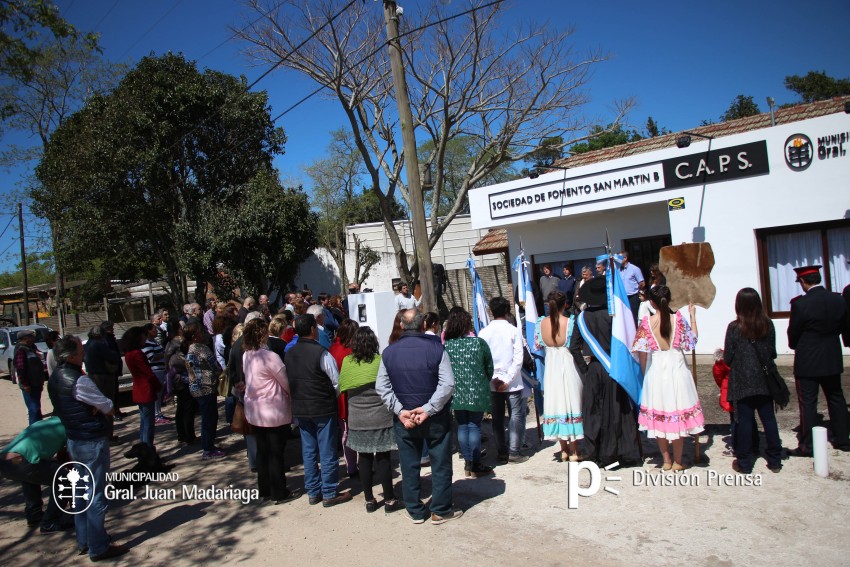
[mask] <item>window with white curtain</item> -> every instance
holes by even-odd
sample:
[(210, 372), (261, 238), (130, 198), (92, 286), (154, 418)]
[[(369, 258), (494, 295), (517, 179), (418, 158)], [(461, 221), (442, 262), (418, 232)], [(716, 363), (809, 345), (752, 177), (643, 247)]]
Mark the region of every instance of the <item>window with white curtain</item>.
[(763, 285), (767, 287), (762, 294), (769, 314), (783, 316), (790, 312), (790, 300), (803, 293), (793, 268), (810, 265), (822, 265), (821, 274), (825, 288), (840, 293), (850, 282), (850, 220), (756, 230), (756, 236), (760, 243), (760, 262)]

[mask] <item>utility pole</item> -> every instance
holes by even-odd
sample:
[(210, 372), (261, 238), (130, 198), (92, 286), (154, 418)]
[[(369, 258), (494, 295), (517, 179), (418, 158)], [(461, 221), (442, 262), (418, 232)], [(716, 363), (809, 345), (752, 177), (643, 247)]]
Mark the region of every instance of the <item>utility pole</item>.
[(58, 230), (56, 226), (57, 222), (51, 222), (51, 230), (52, 238), (56, 288), (55, 293), (56, 312), (58, 317), (58, 323), (60, 336), (64, 336), (65, 332), (64, 294), (64, 273), (60, 270), (57, 251), (58, 249)]
[(419, 276), (422, 294), (422, 304), (425, 311), (437, 311), (437, 305), (432, 274), (432, 267), (425, 216), (424, 200), (419, 175), (418, 158), (416, 152), (416, 143), (402, 57), (400, 41), (398, 35), (398, 24), (399, 12), (395, 0), (384, 0), (383, 4), (389, 47), (389, 53), (402, 133), (403, 151), (410, 198), (411, 219), (414, 244), (419, 270)]
[(30, 324), (28, 296), (28, 287), (27, 264), (25, 249), (23, 217), (22, 204), (18, 203), (18, 211), (20, 234), (21, 260), (22, 267), (23, 287), (24, 316), (26, 325)]

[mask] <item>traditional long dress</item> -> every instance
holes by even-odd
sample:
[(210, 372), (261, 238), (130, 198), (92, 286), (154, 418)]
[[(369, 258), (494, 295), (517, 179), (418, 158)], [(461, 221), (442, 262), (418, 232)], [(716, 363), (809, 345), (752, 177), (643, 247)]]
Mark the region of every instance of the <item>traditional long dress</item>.
[[(571, 442), (584, 438), (584, 430), (582, 412), (582, 394), (583, 386), (580, 375), (576, 369), (575, 364), (566, 344), (559, 346), (550, 346), (540, 342), (545, 348), (545, 369), (543, 382), (545, 386), (543, 426), (544, 439), (557, 439)], [(570, 319), (566, 337), (569, 338), (573, 325), (573, 319)]]
[[(582, 399), (585, 457), (604, 466), (616, 462), (625, 465), (640, 463), (640, 458), (637, 437), (637, 425), (632, 410), (632, 405), (627, 393), (609, 374), (597, 359), (577, 328), (570, 334), (569, 349), (583, 381)], [(606, 307), (589, 307), (583, 312), (586, 326), (604, 351), (610, 355), (611, 346), (612, 322)], [(591, 360), (586, 363), (585, 356)]]
[(648, 353), (638, 421), (640, 430), (647, 431), (648, 437), (672, 440), (700, 433), (704, 430), (704, 417), (692, 375), (683, 352), (693, 350), (697, 340), (687, 321), (677, 312), (675, 318), (672, 343), (668, 350), (660, 349), (657, 338), (652, 331), (648, 316), (642, 319), (637, 330), (632, 351)]

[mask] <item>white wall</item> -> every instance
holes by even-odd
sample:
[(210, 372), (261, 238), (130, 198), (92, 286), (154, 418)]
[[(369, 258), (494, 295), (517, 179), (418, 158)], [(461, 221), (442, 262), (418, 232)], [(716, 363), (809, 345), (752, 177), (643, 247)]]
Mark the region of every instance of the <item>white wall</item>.
[[(694, 226), (705, 226), (705, 241), (711, 243), (716, 262), (712, 277), (718, 291), (710, 310), (697, 309), (700, 338), (698, 352), (707, 354), (722, 346), (726, 327), (734, 317), (734, 298), (740, 288), (753, 287), (764, 296), (759, 274), (756, 229), (850, 218), (850, 115), (841, 113), (712, 140), (711, 151), (753, 142), (767, 141), (769, 174), (689, 187), (634, 193), (622, 192), (622, 197), (584, 203), (566, 208), (495, 220), (491, 218), (489, 196), (495, 194), (509, 195), (532, 186), (542, 191), (564, 185), (563, 172), (552, 173), (535, 180), (523, 180), (472, 190), (470, 199), (473, 227), (506, 226), (509, 234), (511, 259), (518, 253), (521, 241), (528, 255), (602, 245), (606, 226), (615, 247), (625, 238), (663, 234), (668, 227), (674, 244), (694, 241)], [(843, 133), (848, 139), (844, 154), (826, 159), (814, 158), (807, 170), (793, 171), (785, 162), (785, 142), (795, 134), (807, 134), (817, 151), (818, 137)], [(627, 168), (705, 151), (707, 141), (694, 141), (689, 148), (680, 149), (675, 147), (569, 170), (567, 179), (620, 168)], [(774, 322), (777, 334), (777, 351), (790, 354), (786, 340), (787, 319), (777, 318)], [(678, 197), (685, 197), (685, 209), (667, 212), (666, 201)]]

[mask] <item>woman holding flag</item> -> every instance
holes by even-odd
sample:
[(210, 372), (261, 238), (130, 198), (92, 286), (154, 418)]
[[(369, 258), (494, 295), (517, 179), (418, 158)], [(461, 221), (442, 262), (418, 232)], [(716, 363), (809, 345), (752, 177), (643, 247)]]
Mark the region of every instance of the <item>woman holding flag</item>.
[[(694, 383), (683, 352), (693, 350), (697, 340), (697, 333), (694, 304), (689, 305), (690, 325), (678, 312), (674, 314), (669, 307), (671, 296), (669, 288), (663, 285), (652, 288), (649, 293), (649, 299), (656, 313), (640, 321), (632, 350), (639, 353), (641, 367), (645, 373), (638, 420), (640, 429), (647, 431), (648, 436), (656, 439), (663, 458), (663, 470), (681, 471), (686, 469), (682, 460), (684, 437), (703, 432), (704, 417)], [(670, 443), (673, 447), (672, 463), (668, 449)]]

